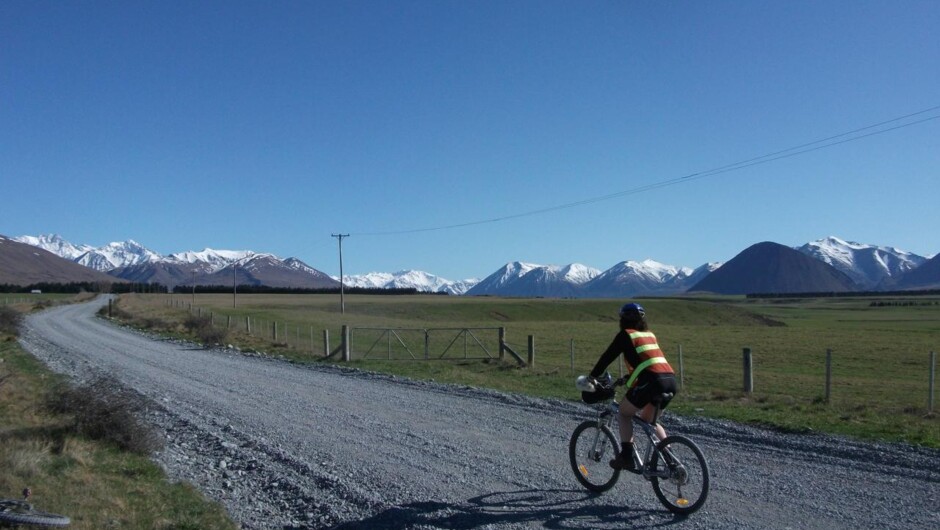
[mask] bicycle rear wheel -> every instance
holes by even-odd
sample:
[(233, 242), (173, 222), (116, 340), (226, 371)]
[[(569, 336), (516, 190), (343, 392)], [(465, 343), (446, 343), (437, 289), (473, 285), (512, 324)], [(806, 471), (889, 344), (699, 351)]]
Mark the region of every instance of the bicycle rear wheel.
[(617, 447), (616, 438), (609, 428), (595, 421), (586, 421), (574, 429), (569, 445), (569, 457), (571, 467), (578, 481), (590, 491), (600, 493), (608, 490), (617, 482), (621, 470), (611, 468), (608, 461), (617, 455)]
[(707, 463), (702, 452), (694, 442), (682, 436), (669, 436), (657, 445), (650, 471), (650, 479), (656, 496), (667, 509), (674, 513), (685, 515), (695, 512), (705, 503), (709, 489), (709, 471)]
[(23, 501), (9, 500), (0, 500), (0, 523), (6, 522), (18, 525), (32, 525), (37, 526), (60, 527), (68, 526), (70, 523), (70, 518), (65, 516), (34, 510), (31, 504)]

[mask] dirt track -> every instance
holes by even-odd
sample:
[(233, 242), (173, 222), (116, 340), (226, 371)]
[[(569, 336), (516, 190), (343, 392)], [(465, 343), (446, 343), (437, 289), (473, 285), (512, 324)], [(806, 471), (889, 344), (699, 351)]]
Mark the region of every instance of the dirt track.
[(745, 528), (905, 528), (940, 528), (940, 452), (897, 445), (866, 444), (833, 437), (780, 434), (723, 422), (667, 415), (669, 431), (696, 439), (709, 459), (713, 477), (711, 494), (705, 507), (688, 519), (677, 519), (663, 509), (644, 480), (629, 474), (604, 496), (593, 496), (579, 488), (567, 464), (567, 444), (571, 430), (592, 412), (585, 404), (535, 399), (467, 387), (447, 386), (334, 367), (307, 367), (159, 340), (115, 326), (93, 316), (102, 301), (61, 307), (28, 317), (21, 343), (54, 369), (81, 379), (104, 371), (161, 405), (150, 417), (168, 437), (167, 449), (155, 457), (173, 477), (190, 481), (224, 505), (245, 528), (645, 528), (667, 526), (716, 529)]

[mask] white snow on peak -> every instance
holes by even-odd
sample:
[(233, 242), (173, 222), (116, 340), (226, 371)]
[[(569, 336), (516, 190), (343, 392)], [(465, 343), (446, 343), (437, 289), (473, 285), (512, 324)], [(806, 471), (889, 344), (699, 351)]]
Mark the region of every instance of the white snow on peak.
[(558, 269), (559, 273), (559, 276), (565, 280), (577, 285), (582, 285), (602, 274), (600, 270), (577, 263), (573, 263)]
[[(463, 294), (479, 281), (472, 279), (455, 282), (423, 271), (413, 270), (404, 270), (392, 273), (373, 272), (361, 275), (346, 275), (343, 279), (344, 283), (352, 287), (369, 288), (393, 288), (408, 289), (413, 288), (420, 292), (447, 292), (451, 294)], [(333, 277), (338, 281), (338, 277)]]
[(543, 267), (541, 265), (519, 261), (507, 263), (504, 267), (505, 275), (508, 276), (513, 276), (520, 277), (535, 269)]
[(811, 242), (796, 248), (801, 252), (824, 262), (843, 272), (859, 285), (868, 288), (876, 286), (886, 279), (898, 276), (904, 272), (916, 267), (926, 261), (924, 257), (892, 247), (872, 245), (848, 241), (833, 236)]
[(100, 271), (108, 271), (119, 268), (131, 266), (163, 259), (161, 255), (147, 248), (132, 240), (121, 242), (112, 242), (102, 247), (89, 249), (77, 258), (72, 258), (75, 262)]
[(626, 274), (633, 275), (654, 281), (661, 282), (679, 276), (688, 276), (694, 271), (686, 267), (678, 267), (661, 263), (651, 259), (646, 259), (640, 262), (631, 260), (623, 262), (614, 268), (620, 268), (622, 274)]
[(189, 251), (171, 254), (168, 258), (175, 261), (186, 263), (206, 262), (211, 263), (218, 263), (223, 262), (230, 264), (234, 262), (254, 255), (255, 253), (251, 251), (216, 250), (209, 248), (199, 251)]
[(67, 241), (58, 234), (47, 234), (38, 236), (23, 236), (11, 238), (15, 241), (44, 249), (66, 259), (75, 260), (83, 254), (95, 248), (88, 245), (75, 245)]

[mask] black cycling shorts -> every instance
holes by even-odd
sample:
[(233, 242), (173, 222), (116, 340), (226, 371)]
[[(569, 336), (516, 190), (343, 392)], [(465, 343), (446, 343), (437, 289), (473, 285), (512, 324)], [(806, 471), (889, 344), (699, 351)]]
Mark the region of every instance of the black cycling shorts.
[[(631, 404), (638, 408), (642, 408), (649, 404), (655, 400), (659, 400), (663, 393), (672, 393), (674, 396), (677, 392), (677, 385), (676, 380), (673, 374), (661, 374), (653, 377), (646, 378), (642, 377), (640, 381), (628, 391), (625, 397)], [(665, 400), (661, 405), (663, 409), (668, 405), (669, 400)]]

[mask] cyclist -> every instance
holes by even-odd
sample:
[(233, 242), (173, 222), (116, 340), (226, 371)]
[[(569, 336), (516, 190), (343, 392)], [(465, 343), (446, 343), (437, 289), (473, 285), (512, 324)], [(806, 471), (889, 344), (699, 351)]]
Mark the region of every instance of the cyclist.
[[(663, 393), (677, 393), (677, 388), (674, 372), (657, 343), (655, 335), (649, 331), (643, 307), (636, 303), (626, 303), (620, 309), (619, 331), (608, 348), (601, 356), (590, 374), (595, 379), (602, 375), (606, 368), (623, 353), (628, 370), (627, 392), (619, 407), (618, 423), (621, 440), (621, 452), (609, 463), (612, 468), (635, 471), (638, 467), (634, 459), (632, 417), (637, 414), (646, 421), (652, 421), (655, 411), (654, 400), (658, 400)], [(665, 430), (657, 423), (657, 435), (663, 440), (666, 436)], [(660, 404), (664, 408), (668, 404), (667, 400)]]

